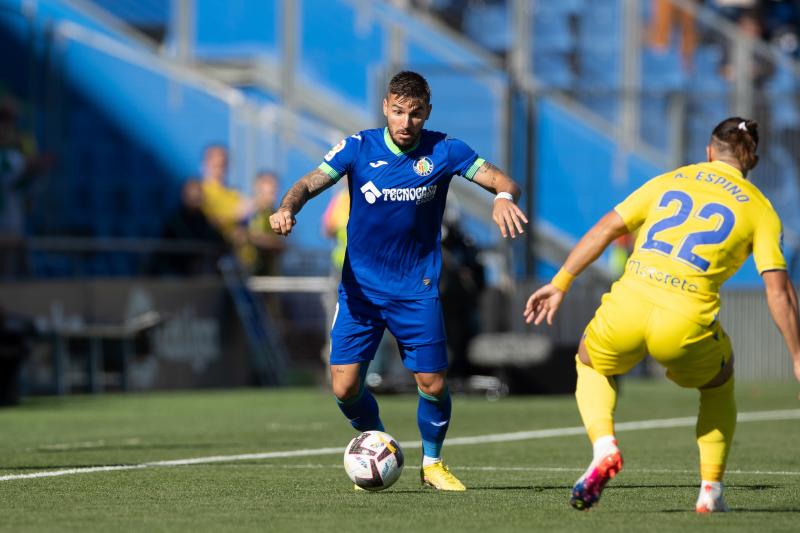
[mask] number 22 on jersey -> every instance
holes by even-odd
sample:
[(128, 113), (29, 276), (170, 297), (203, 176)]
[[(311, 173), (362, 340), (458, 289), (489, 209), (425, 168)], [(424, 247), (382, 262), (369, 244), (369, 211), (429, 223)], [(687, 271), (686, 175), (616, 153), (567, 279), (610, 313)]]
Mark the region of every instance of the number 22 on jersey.
[[(727, 207), (719, 203), (711, 202), (701, 206), (694, 212), (694, 201), (690, 195), (682, 191), (672, 190), (665, 192), (658, 204), (659, 208), (665, 208), (676, 202), (679, 207), (676, 213), (653, 224), (647, 233), (645, 241), (642, 245), (641, 249), (657, 251), (681, 261), (698, 270), (704, 272), (710, 267), (710, 261), (694, 253), (694, 248), (699, 245), (718, 244), (723, 242), (730, 234), (736, 222), (735, 214)], [(678, 249), (674, 254), (674, 245), (658, 238), (658, 234), (665, 230), (683, 225), (693, 215), (697, 218), (706, 220), (717, 219), (718, 223), (716, 229), (691, 232), (687, 235)]]

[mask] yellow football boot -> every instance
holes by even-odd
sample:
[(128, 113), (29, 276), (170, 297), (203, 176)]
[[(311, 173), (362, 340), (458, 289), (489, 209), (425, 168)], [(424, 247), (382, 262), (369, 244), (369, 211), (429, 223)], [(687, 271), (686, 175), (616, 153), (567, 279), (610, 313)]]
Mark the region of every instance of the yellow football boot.
[(420, 471), (421, 481), (423, 485), (427, 485), (439, 490), (448, 491), (465, 491), (466, 487), (449, 471), (448, 467), (441, 462), (438, 462), (425, 467), (422, 467)]

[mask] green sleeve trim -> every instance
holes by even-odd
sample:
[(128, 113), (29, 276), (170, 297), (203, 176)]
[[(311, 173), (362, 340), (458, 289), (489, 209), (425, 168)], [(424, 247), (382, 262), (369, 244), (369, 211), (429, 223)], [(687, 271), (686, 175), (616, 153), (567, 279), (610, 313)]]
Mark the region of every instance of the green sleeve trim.
[(322, 162), (318, 167), (318, 169), (324, 172), (337, 182), (341, 177), (336, 170), (326, 163)]
[(469, 168), (463, 175), (463, 176), (469, 180), (473, 179), (475, 174), (486, 161), (482, 157), (478, 157)]

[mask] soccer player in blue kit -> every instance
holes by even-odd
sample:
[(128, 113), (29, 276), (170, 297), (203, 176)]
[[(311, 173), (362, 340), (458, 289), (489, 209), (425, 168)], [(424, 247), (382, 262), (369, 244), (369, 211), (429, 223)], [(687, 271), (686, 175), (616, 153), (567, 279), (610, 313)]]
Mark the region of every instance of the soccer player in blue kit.
[(362, 131), (342, 140), (325, 155), (323, 164), (294, 183), (269, 221), (275, 233), (288, 236), (296, 222), (295, 216), (306, 202), (346, 176), (351, 199), (346, 253), (335, 316), (332, 324), (330, 362), (333, 391), (340, 409), (357, 431), (383, 430), (377, 402), (364, 385), (365, 374), (386, 327), (396, 337), (405, 368), (414, 373), (419, 395), (417, 417), (423, 445), (422, 483), (440, 490), (459, 491), (467, 490), (441, 461), (441, 450), (451, 417), (451, 400), (446, 382), (447, 354), (441, 304), (438, 289), (441, 266), (440, 234), (447, 193), (452, 176), (458, 174), (495, 194), (492, 217), (504, 238), (522, 233), (527, 219), (515, 203), (521, 193), (515, 182), (496, 167), (478, 156), (467, 144), (442, 133), (422, 129), (431, 112), (429, 83), (416, 72), (402, 71), (392, 78), (382, 105), (387, 127)]

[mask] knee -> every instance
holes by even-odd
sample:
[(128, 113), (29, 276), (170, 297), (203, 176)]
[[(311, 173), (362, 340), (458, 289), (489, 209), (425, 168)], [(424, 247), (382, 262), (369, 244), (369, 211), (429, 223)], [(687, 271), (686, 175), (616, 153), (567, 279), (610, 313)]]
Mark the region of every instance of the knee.
[(338, 400), (343, 401), (353, 398), (360, 392), (360, 381), (358, 378), (354, 380), (349, 380), (341, 378), (339, 379), (334, 378), (332, 381), (332, 387), (333, 393)]
[(586, 348), (585, 343), (582, 339), (579, 345), (578, 356), (578, 360), (584, 365), (589, 367), (593, 367), (592, 364), (591, 359)]
[(734, 364), (733, 355), (731, 355), (730, 359), (713, 379), (704, 385), (699, 387), (701, 391), (720, 387), (728, 383), (732, 383), (732, 381), (734, 370)]
[(430, 374), (423, 377), (418, 376), (417, 383), (420, 391), (427, 395), (439, 398), (446, 390), (446, 381), (443, 376), (436, 374)]

